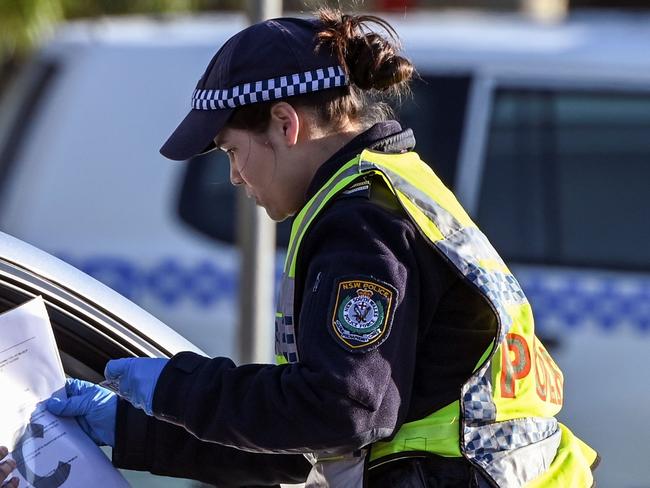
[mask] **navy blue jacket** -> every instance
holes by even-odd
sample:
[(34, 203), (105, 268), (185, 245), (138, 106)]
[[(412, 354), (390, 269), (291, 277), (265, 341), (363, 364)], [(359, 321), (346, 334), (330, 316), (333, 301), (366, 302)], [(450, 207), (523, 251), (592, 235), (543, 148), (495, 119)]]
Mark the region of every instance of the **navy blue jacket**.
[[(175, 355), (162, 372), (156, 387), (153, 404), (155, 418), (148, 417), (123, 401), (119, 405), (113, 462), (116, 466), (174, 476), (193, 478), (220, 486), (261, 485), (304, 480), (310, 467), (300, 453), (336, 448), (351, 451), (394, 434), (404, 422), (419, 419), (459, 398), (459, 390), (493, 337), (496, 321), (488, 305), (425, 240), (380, 182), (370, 180), (367, 189), (336, 198), (319, 216), (303, 240), (296, 268), (295, 315), (299, 363), (283, 365), (236, 365), (228, 358), (207, 358), (188, 352)], [(396, 291), (391, 329), (379, 346), (350, 350), (330, 332), (335, 303), (336, 283), (343, 277), (367, 278), (384, 283)], [(411, 150), (415, 143), (412, 133), (393, 121), (379, 123), (353, 140), (319, 168), (308, 190), (307, 200), (344, 164), (365, 148), (388, 152)]]

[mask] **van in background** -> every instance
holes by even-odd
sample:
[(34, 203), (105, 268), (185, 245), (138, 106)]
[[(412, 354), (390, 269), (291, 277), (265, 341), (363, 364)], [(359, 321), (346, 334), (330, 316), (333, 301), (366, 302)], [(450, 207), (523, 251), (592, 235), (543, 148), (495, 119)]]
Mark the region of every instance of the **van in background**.
[[(400, 17), (385, 16), (395, 27), (421, 78), (399, 110), (400, 121), (416, 130), (417, 151), (449, 185), (515, 272), (532, 304), (539, 333), (550, 346), (565, 375), (565, 405), (560, 417), (604, 456), (596, 475), (599, 485), (634, 488), (648, 485), (650, 467), (645, 461), (644, 439), (650, 438), (650, 426), (640, 414), (650, 397), (647, 386), (650, 365), (643, 360), (650, 348), (650, 201), (647, 197), (650, 164), (650, 16), (585, 13), (557, 25), (540, 25), (513, 15), (408, 12)], [(56, 255), (97, 278), (161, 319), (210, 354), (235, 356), (238, 254), (234, 246), (235, 205), (225, 157), (217, 152), (183, 163), (169, 162), (157, 150), (189, 108), (191, 93), (208, 60), (225, 40), (245, 26), (244, 16), (221, 15), (160, 21), (137, 18), (66, 24), (39, 52), (3, 96), (0, 115), (0, 229)], [(278, 226), (279, 271), (288, 236), (288, 222)]]

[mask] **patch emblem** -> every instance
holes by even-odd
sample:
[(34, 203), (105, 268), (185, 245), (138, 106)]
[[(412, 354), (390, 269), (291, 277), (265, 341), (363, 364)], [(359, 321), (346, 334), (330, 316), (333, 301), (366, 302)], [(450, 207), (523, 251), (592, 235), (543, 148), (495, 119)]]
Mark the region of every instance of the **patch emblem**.
[(380, 284), (374, 280), (350, 279), (339, 281), (333, 309), (332, 326), (333, 335), (347, 350), (354, 351), (373, 348), (382, 343), (388, 336), (392, 320), (393, 306), (393, 301), (397, 291), (388, 285)]

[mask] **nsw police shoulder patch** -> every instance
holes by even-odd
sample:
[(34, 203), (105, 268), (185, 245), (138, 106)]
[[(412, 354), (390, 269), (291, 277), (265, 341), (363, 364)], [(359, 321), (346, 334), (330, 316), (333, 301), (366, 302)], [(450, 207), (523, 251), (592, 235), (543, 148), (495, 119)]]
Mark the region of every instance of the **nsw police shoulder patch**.
[(335, 284), (330, 331), (337, 342), (350, 352), (364, 352), (378, 347), (389, 335), (393, 317), (397, 291), (394, 287), (370, 277), (360, 277), (340, 278)]

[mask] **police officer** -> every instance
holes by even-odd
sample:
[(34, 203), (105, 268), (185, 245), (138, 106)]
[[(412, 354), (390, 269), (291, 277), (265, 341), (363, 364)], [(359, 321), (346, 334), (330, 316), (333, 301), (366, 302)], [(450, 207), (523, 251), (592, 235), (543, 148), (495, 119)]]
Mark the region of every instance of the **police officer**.
[(119, 386), (119, 396), (94, 384), (70, 379), (67, 400), (51, 399), (47, 407), (56, 414), (74, 416), (97, 443), (113, 446), (113, 463), (119, 467), (200, 480), (220, 486), (268, 485), (306, 481), (308, 486), (587, 487), (593, 484), (590, 468), (598, 456), (554, 418), (563, 399), (561, 372), (534, 334), (531, 308), (513, 275), (452, 195), (414, 151), (415, 135), (389, 118), (389, 110), (377, 96), (405, 92), (414, 68), (397, 50), (390, 26), (376, 17), (347, 15), (324, 9), (316, 20), (276, 19), (253, 25), (231, 38), (214, 56), (192, 96), (192, 109), (160, 151), (170, 159), (183, 160), (218, 147), (229, 155), (232, 184), (241, 185), (275, 221), (295, 216), (276, 316), (277, 365), (235, 365), (228, 358), (209, 358), (186, 352), (167, 359), (122, 359), (109, 362), (104, 373)]

